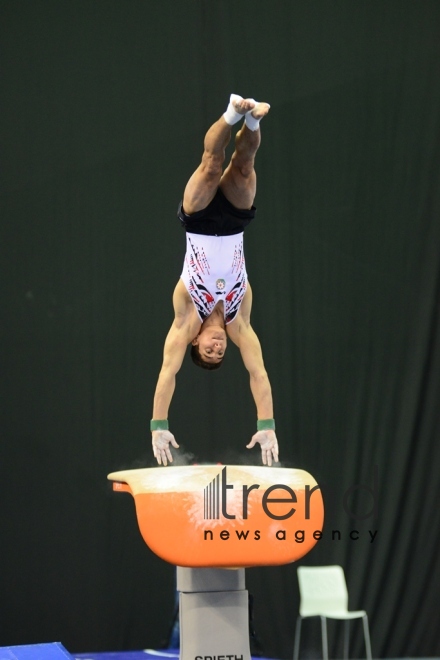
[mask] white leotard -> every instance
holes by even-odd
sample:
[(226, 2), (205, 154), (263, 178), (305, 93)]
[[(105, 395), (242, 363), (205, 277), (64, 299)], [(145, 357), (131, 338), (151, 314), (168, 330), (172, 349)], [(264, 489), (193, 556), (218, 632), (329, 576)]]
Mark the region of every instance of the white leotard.
[(199, 317), (202, 322), (211, 314), (218, 301), (223, 300), (225, 324), (231, 323), (235, 319), (247, 288), (247, 275), (243, 247), (243, 233), (227, 236), (215, 236), (186, 233), (187, 241), (187, 248), (181, 278), (196, 308)]

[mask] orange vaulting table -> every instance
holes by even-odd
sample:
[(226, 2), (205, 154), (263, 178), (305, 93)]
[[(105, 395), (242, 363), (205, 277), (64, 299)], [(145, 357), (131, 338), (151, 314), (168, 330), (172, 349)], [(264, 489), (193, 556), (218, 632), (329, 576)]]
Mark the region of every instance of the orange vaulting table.
[(324, 511), (321, 492), (312, 476), (305, 471), (293, 469), (246, 466), (210, 466), (162, 467), (115, 472), (109, 475), (115, 491), (129, 492), (134, 498), (139, 528), (146, 543), (159, 557), (177, 566), (177, 588), (179, 593), (180, 643), (180, 660), (251, 660), (249, 638), (249, 596), (245, 586), (245, 567), (279, 565), (293, 562), (308, 553), (316, 543), (323, 525)]
[(242, 466), (201, 465), (180, 467), (161, 467), (114, 472), (108, 475), (115, 491), (129, 492), (134, 498), (139, 527), (144, 540), (151, 550), (164, 560), (178, 566), (189, 567), (231, 568), (287, 564), (297, 560), (307, 554), (317, 542), (323, 524), (324, 510), (321, 492), (314, 478), (307, 472), (297, 469)]

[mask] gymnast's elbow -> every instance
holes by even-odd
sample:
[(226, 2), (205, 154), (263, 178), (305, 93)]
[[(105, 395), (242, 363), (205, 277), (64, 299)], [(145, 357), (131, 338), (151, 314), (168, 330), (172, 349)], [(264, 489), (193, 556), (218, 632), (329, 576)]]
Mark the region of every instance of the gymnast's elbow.
[(269, 382), (268, 375), (264, 367), (260, 367), (256, 368), (249, 369), (250, 380), (252, 384), (259, 385), (265, 384)]

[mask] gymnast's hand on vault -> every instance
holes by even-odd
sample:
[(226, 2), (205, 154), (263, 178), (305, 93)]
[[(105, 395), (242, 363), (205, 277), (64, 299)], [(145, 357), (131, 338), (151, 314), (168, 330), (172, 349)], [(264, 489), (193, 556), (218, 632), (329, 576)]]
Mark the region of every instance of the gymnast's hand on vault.
[(167, 430), (158, 430), (156, 431), (152, 431), (152, 443), (154, 456), (157, 460), (158, 464), (167, 465), (167, 461), (173, 462), (173, 458), (169, 447), (170, 443), (175, 448), (179, 448), (179, 447), (172, 433)]
[(256, 443), (260, 443), (261, 447), (263, 464), (270, 466), (272, 465), (272, 460), (277, 463), (279, 459), (278, 456), (279, 451), (277, 439), (274, 430), (263, 430), (257, 432), (252, 438), (251, 442), (246, 447), (250, 449), (254, 447)]

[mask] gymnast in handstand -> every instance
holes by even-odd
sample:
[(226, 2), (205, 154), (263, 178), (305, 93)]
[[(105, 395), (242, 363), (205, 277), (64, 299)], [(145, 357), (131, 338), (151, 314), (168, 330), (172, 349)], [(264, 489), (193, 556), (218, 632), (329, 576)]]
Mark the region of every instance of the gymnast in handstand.
[[(226, 112), (211, 126), (205, 137), (202, 161), (188, 182), (177, 214), (186, 232), (186, 252), (182, 274), (173, 293), (174, 319), (165, 341), (163, 362), (156, 387), (151, 425), (153, 452), (159, 464), (165, 465), (173, 460), (170, 447), (179, 447), (168, 426), (168, 411), (175, 387), (175, 377), (180, 368), (188, 345), (191, 344), (191, 356), (196, 366), (213, 371), (222, 365), (229, 339), (238, 346), (245, 366), (250, 375), (250, 386), (257, 410), (257, 430), (247, 448), (260, 444), (263, 463), (269, 465), (278, 460), (278, 446), (275, 430), (271, 386), (264, 365), (260, 342), (250, 323), (252, 292), (247, 276), (243, 248), (243, 231), (254, 217), (256, 210), (253, 203), (256, 192), (255, 156), (261, 142), (260, 121), (269, 111), (270, 105), (232, 94)], [(225, 149), (231, 138), (231, 127), (244, 118), (244, 123), (235, 136), (235, 150), (224, 172)]]

